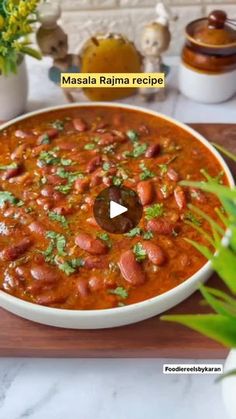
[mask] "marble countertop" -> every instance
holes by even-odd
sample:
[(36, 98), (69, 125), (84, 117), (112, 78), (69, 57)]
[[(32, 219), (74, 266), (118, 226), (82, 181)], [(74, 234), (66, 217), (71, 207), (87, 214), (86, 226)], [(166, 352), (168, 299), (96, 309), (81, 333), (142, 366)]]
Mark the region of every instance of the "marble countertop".
[[(216, 377), (212, 375), (162, 375), (162, 369), (163, 363), (168, 362), (202, 362), (211, 362), (211, 360), (175, 360), (153, 359), (32, 359), (6, 358), (0, 360), (0, 419), (62, 419), (66, 417), (76, 419), (149, 419), (153, 418), (164, 419), (223, 419), (227, 419), (221, 396), (221, 386), (214, 382)], [(173, 65), (169, 80), (169, 91), (167, 101), (160, 103), (151, 103), (148, 108), (157, 110), (185, 122), (236, 122), (236, 97), (224, 104), (214, 105), (205, 105), (193, 103), (179, 94), (177, 88), (177, 63), (174, 59), (169, 61)], [(63, 93), (47, 79), (47, 71), (50, 61), (45, 59), (40, 63), (28, 59), (30, 90), (27, 111), (34, 110), (47, 106), (65, 103)], [(142, 105), (138, 97), (123, 101), (138, 105)], [(78, 101), (85, 100), (79, 93)]]

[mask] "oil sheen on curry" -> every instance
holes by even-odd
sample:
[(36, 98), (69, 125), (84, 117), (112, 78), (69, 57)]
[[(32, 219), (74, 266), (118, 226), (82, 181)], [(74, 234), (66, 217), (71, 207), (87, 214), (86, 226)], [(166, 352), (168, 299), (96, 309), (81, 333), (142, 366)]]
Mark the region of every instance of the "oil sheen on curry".
[[(70, 309), (104, 309), (132, 304), (161, 294), (177, 286), (199, 270), (207, 260), (184, 239), (204, 241), (190, 223), (209, 229), (205, 221), (189, 209), (188, 204), (193, 204), (214, 218), (215, 208), (221, 204), (213, 195), (179, 185), (180, 179), (204, 180), (207, 173), (218, 182), (228, 183), (219, 163), (209, 150), (188, 132), (166, 120), (137, 111), (116, 108), (94, 107), (71, 108), (48, 112), (19, 122), (0, 132), (0, 289), (23, 300), (46, 306)], [(109, 234), (98, 226), (93, 215), (93, 204), (97, 195), (105, 188), (112, 185), (128, 187), (136, 191), (143, 206), (143, 214), (139, 225), (124, 234)]]

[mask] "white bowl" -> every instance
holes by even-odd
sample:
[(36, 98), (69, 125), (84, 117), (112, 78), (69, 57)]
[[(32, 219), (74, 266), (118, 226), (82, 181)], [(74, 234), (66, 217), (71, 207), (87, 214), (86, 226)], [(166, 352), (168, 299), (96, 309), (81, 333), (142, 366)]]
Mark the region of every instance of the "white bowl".
[[(174, 288), (160, 295), (141, 302), (126, 306), (109, 309), (97, 310), (70, 310), (53, 308), (42, 306), (25, 301), (0, 291), (0, 307), (24, 318), (40, 323), (64, 328), (83, 329), (94, 329), (114, 327), (125, 325), (144, 320), (161, 313), (175, 306), (191, 295), (198, 287), (198, 286), (209, 278), (212, 272), (210, 262), (207, 262), (203, 267), (188, 279)], [(19, 117), (1, 126), (1, 130), (11, 125), (26, 118), (53, 110), (78, 106), (88, 107), (90, 106), (117, 107), (134, 110), (156, 116), (160, 117), (180, 127), (191, 134), (198, 140), (206, 146), (217, 159), (224, 170), (228, 179), (230, 185), (234, 186), (234, 181), (228, 167), (222, 157), (204, 137), (189, 127), (171, 118), (153, 111), (134, 106), (115, 103), (94, 102), (90, 103), (82, 103), (48, 108)]]

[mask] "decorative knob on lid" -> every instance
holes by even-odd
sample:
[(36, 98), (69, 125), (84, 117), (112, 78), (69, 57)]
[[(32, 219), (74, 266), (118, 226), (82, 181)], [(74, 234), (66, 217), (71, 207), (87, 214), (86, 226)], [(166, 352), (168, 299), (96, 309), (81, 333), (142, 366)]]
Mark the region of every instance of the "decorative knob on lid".
[(223, 29), (227, 20), (227, 15), (224, 11), (220, 10), (213, 10), (208, 16), (208, 27), (213, 29)]

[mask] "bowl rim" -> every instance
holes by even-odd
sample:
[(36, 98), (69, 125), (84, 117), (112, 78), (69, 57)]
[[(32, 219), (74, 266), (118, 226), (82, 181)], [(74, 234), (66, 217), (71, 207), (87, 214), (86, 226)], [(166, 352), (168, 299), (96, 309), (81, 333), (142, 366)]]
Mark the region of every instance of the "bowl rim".
[[(79, 319), (103, 318), (105, 315), (113, 318), (122, 312), (124, 315), (144, 309), (149, 306), (164, 301), (169, 298), (174, 297), (175, 294), (182, 293), (195, 284), (200, 281), (200, 277), (213, 271), (209, 260), (195, 273), (180, 284), (161, 294), (142, 301), (125, 306), (105, 309), (83, 310), (76, 309), (74, 310), (44, 306), (34, 303), (26, 301), (0, 290), (0, 307), (4, 303), (13, 305), (17, 309), (45, 315), (51, 317), (55, 317), (68, 320), (76, 317)], [(220, 154), (210, 143), (205, 137), (187, 125), (159, 112), (141, 106), (126, 104), (115, 102), (114, 103), (108, 102), (94, 101), (96, 102), (82, 102), (52, 106), (30, 112), (15, 118), (1, 125), (0, 132), (8, 127), (26, 119), (46, 113), (64, 109), (87, 107), (104, 107), (121, 108), (147, 114), (161, 118), (191, 134), (207, 148), (216, 158), (222, 167), (230, 185), (232, 188), (235, 184), (233, 177), (228, 166), (223, 158)]]

